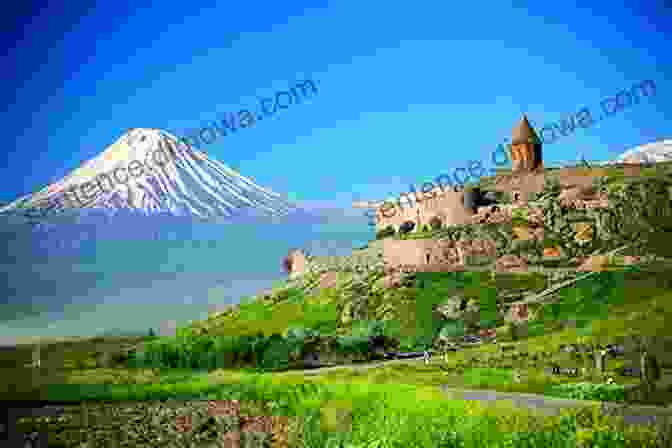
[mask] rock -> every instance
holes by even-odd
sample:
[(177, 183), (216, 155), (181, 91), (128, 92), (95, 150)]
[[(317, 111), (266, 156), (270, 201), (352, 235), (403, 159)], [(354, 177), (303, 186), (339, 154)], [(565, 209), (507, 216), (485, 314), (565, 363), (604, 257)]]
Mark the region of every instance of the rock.
[(604, 271), (609, 263), (609, 257), (602, 255), (598, 255), (594, 256), (591, 256), (584, 259), (581, 265), (576, 269), (581, 272), (590, 271)]
[(561, 249), (558, 247), (551, 247), (549, 248), (544, 248), (543, 253), (543, 257), (554, 258), (561, 257), (562, 255)]
[(496, 337), (496, 330), (494, 329), (481, 329), (479, 332), (479, 337), (491, 340)]
[(384, 288), (400, 288), (403, 284), (404, 276), (401, 272), (393, 272), (389, 274), (384, 277), (383, 282)]
[(495, 263), (495, 270), (498, 272), (502, 272), (523, 271), (527, 271), (527, 262), (523, 258), (513, 255), (505, 255), (498, 258)]
[(320, 275), (319, 286), (320, 289), (327, 288), (333, 288), (337, 286), (338, 282), (338, 272), (327, 272)]
[(593, 238), (595, 230), (593, 224), (587, 223), (579, 222), (581, 223), (574, 223), (571, 225), (573, 230), (576, 234), (574, 240), (581, 243), (590, 242)]
[(527, 304), (513, 304), (509, 309), (504, 318), (505, 321), (511, 323), (518, 323), (528, 321), (530, 318), (529, 308)]
[(595, 194), (594, 188), (590, 186), (583, 187), (573, 187), (565, 189), (559, 194), (558, 200), (562, 201), (565, 200), (569, 201), (576, 200), (583, 200), (592, 198)]
[(531, 230), (529, 227), (523, 226), (518, 226), (512, 228), (513, 233), (515, 237), (516, 238), (520, 240), (526, 241), (532, 239), (532, 235)]

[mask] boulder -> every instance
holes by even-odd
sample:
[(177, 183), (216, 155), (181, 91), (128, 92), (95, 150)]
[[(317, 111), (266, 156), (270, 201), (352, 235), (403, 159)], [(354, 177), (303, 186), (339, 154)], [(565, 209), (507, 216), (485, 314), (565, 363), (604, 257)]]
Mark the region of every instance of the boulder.
[(404, 276), (401, 272), (395, 271), (397, 272), (391, 272), (383, 278), (383, 284), (384, 288), (398, 288), (402, 286), (404, 278)]
[(596, 255), (585, 258), (582, 263), (576, 270), (583, 272), (590, 271), (604, 271), (607, 267), (609, 263), (609, 257), (604, 255)]
[(516, 239), (522, 240), (524, 241), (531, 240), (532, 238), (532, 233), (530, 227), (524, 226), (517, 226), (512, 228), (513, 233)]
[(330, 272), (326, 272), (321, 275), (319, 281), (319, 289), (328, 288), (333, 288), (337, 286), (338, 282), (338, 273), (332, 271)]
[(571, 225), (573, 230), (576, 234), (574, 237), (575, 241), (582, 243), (590, 242), (593, 238), (595, 230), (593, 224), (585, 222), (580, 222), (578, 223), (574, 223)]
[(518, 256), (512, 255), (505, 255), (498, 258), (495, 263), (495, 270), (498, 272), (513, 272), (520, 271), (527, 272), (527, 262), (522, 258)]
[(566, 201), (583, 200), (590, 199), (594, 197), (596, 193), (593, 187), (587, 186), (582, 187), (573, 187), (565, 189), (561, 192), (558, 198), (561, 201)]
[(558, 247), (547, 247), (549, 248), (544, 248), (543, 252), (543, 256), (545, 257), (552, 258), (557, 258), (562, 256), (562, 252), (560, 248)]

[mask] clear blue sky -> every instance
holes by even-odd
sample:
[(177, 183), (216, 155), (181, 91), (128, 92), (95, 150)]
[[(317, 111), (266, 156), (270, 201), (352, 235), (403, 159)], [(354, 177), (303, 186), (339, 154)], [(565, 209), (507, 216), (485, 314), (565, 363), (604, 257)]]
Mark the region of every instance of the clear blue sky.
[(154, 127), (180, 133), (244, 107), (257, 108), (256, 96), (270, 96), (307, 77), (318, 82), (319, 93), (311, 100), (203, 148), (211, 155), (264, 185), (298, 200), (335, 201), (341, 204), (393, 195), (474, 159), (487, 158), (525, 112), (535, 125), (555, 122), (586, 105), (597, 115), (599, 101), (645, 79), (655, 80), (657, 95), (588, 129), (581, 129), (545, 148), (545, 160), (574, 160), (580, 152), (590, 159), (607, 159), (633, 146), (670, 136), (672, 76), (664, 38), (671, 18), (662, 1), (616, 5), (577, 6), (574, 2), (520, 4), (516, 9), (503, 2), (310, 2), (191, 2), (135, 2), (135, 8), (120, 2), (101, 2), (87, 10), (73, 4), (26, 9), (23, 17), (5, 17), (9, 50), (2, 53), (5, 79), (0, 87), (5, 106), (1, 112), (5, 138), (0, 175), (0, 201), (9, 201), (59, 178), (112, 143), (129, 127)]

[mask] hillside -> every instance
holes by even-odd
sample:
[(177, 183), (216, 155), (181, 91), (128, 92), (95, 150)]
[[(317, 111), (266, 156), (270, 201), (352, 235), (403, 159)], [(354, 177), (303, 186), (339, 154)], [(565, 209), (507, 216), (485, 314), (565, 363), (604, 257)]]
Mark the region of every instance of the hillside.
[[(609, 177), (600, 176), (595, 186), (617, 205), (594, 214), (592, 237), (575, 244), (578, 233), (566, 215), (587, 219), (560, 198), (564, 188), (551, 181), (538, 197), (512, 208), (516, 210), (511, 220), (384, 236), (346, 257), (307, 257), (307, 270), (235, 305), (177, 329), (175, 337), (141, 338), (100, 337), (90, 340), (56, 342), (43, 347), (44, 358), (40, 368), (29, 367), (34, 344), (0, 353), (5, 397), (73, 402), (107, 400), (130, 403), (112, 406), (115, 413), (127, 415), (125, 421), (146, 419), (150, 408), (163, 423), (146, 427), (172, 438), (170, 415), (194, 411), (205, 397), (229, 403), (230, 396), (244, 398), (246, 413), (294, 412), (306, 426), (304, 403), (318, 405), (317, 416), (334, 406), (352, 415), (357, 390), (368, 391), (357, 412), (383, 404), (369, 395), (375, 387), (386, 395), (385, 406), (394, 401), (388, 397), (407, 397), (395, 405), (408, 414), (412, 395), (425, 394), (427, 410), (452, 405), (461, 414), (467, 412), (464, 402), (441, 395), (438, 391), (480, 389), (510, 394), (536, 393), (548, 397), (628, 404), (662, 405), (672, 405), (672, 325), (672, 265), (665, 240), (670, 216), (651, 212), (651, 204), (669, 207), (667, 168), (651, 170), (647, 179), (625, 175), (612, 166)], [(476, 240), (503, 234), (494, 259), (469, 258), (461, 269), (391, 267), (380, 261), (386, 238), (400, 240)], [(604, 434), (607, 420), (613, 438), (631, 434), (610, 419), (588, 421), (579, 415), (571, 422), (591, 434)], [(73, 406), (66, 412), (69, 431), (81, 431), (76, 423), (88, 408)], [(429, 364), (414, 358), (382, 361), (426, 349), (437, 355)], [(542, 228), (554, 238), (520, 238), (522, 228)], [(515, 411), (482, 409), (478, 415), (495, 415), (503, 422)], [(640, 362), (642, 348), (655, 358), (658, 371)], [(188, 399), (176, 410), (166, 410), (162, 400)], [(51, 422), (50, 431), (62, 439), (64, 423)], [(299, 426), (291, 431), (298, 447), (306, 433)], [(97, 423), (97, 432), (107, 434), (116, 423)], [(500, 260), (514, 256), (527, 262), (504, 266)], [(459, 423), (459, 434), (473, 434), (471, 423)], [(577, 429), (544, 431), (570, 437)], [(221, 427), (204, 438), (231, 433)], [(103, 404), (91, 407), (93, 415), (103, 412)], [(23, 422), (24, 431), (38, 423)], [(241, 412), (241, 428), (249, 424)], [(561, 249), (547, 255), (545, 248)], [(520, 431), (515, 424), (506, 433)], [(123, 437), (136, 433), (130, 427)]]

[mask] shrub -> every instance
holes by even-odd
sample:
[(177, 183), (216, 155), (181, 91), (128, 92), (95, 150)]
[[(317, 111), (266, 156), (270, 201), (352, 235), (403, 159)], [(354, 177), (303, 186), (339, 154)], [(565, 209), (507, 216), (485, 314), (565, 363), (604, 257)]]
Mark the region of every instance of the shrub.
[(265, 341), (263, 353), (258, 364), (262, 369), (275, 370), (284, 369), (289, 366), (291, 347), (289, 343), (278, 334), (273, 334)]
[(444, 325), (439, 332), (439, 337), (443, 339), (449, 339), (464, 336), (465, 332), (465, 326), (463, 321), (455, 320), (448, 320)]
[(430, 229), (428, 225), (426, 223), (425, 225), (423, 225), (421, 230), (423, 231), (421, 232), (429, 232)]
[(380, 230), (376, 233), (376, 239), (380, 239), (395, 235), (396, 233), (393, 226), (390, 225)]

